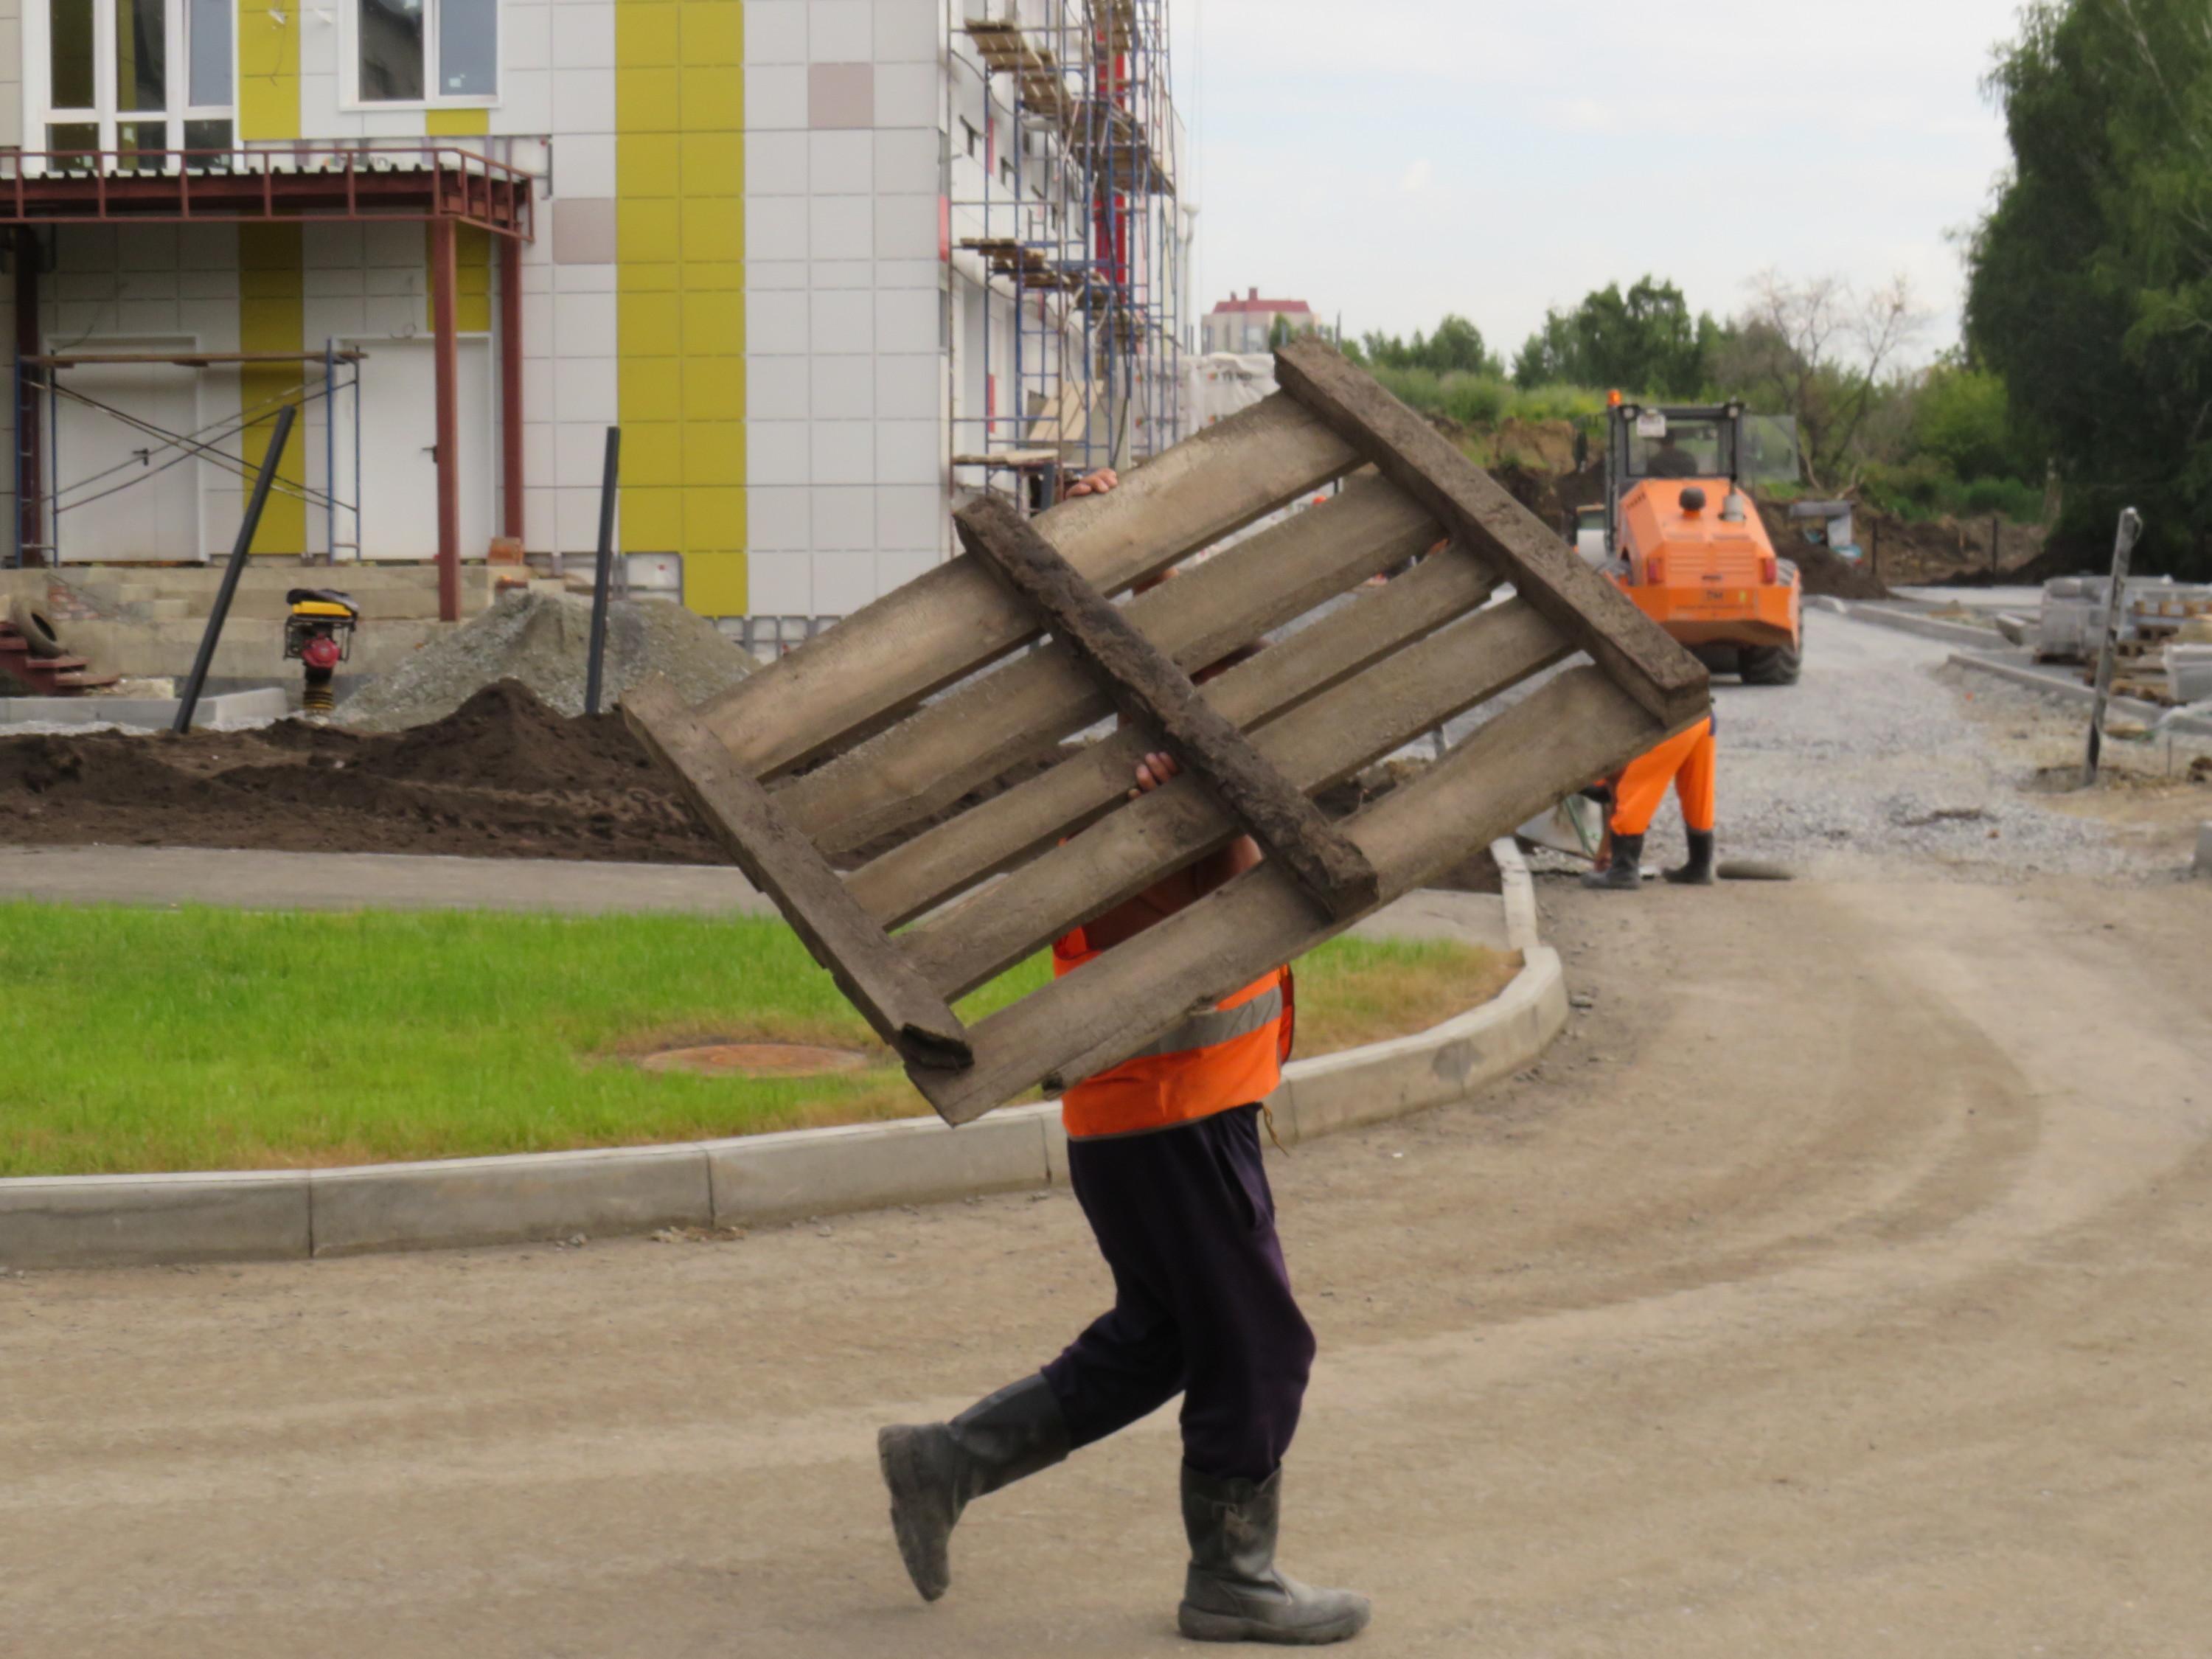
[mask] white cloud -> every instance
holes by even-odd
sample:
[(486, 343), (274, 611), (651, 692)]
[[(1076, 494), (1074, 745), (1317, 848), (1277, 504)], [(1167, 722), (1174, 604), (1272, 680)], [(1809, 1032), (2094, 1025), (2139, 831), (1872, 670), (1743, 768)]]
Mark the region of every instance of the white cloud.
[(1431, 162), (1425, 156), (1415, 160), (1408, 167), (1401, 181), (1399, 188), (1401, 194), (1410, 196), (1422, 195), (1429, 191), (1434, 182), (1435, 170)]

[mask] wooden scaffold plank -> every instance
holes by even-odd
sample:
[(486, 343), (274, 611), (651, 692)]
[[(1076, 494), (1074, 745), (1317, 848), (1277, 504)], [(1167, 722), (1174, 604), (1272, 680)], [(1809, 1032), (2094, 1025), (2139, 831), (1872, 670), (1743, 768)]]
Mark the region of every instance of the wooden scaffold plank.
[[(1077, 1079), (1110, 1068), (1197, 1007), (1211, 1006), (1261, 974), (1310, 950), (1350, 924), (1318, 923), (1294, 876), (1269, 862), (974, 1027), (976, 1063), (961, 1073), (909, 1069), (915, 1083), (950, 1122), (969, 1122), (1047, 1079)], [(1571, 670), (1486, 725), (1419, 783), (1391, 795), (1348, 825), (1348, 833), (1382, 874), (1385, 900), (1395, 898), (1556, 800), (1562, 776), (1592, 778), (1612, 769), (1668, 735), (1640, 703), (1595, 669)]]
[(955, 515), (963, 543), (1036, 610), (1058, 641), (1097, 673), (1125, 716), (1150, 728), (1271, 854), (1285, 863), (1331, 917), (1360, 915), (1378, 902), (1379, 877), (1358, 850), (1338, 833), (1311, 800), (1265, 760), (1246, 735), (1205, 701), (1190, 678), (1097, 592), (1037, 531), (1001, 497), (985, 495)]
[[(914, 704), (1036, 636), (1035, 615), (970, 557), (944, 564), (871, 605), (703, 706), (700, 717), (744, 769), (763, 779), (871, 733)], [(1133, 471), (1114, 493), (1064, 502), (1038, 517), (1037, 526), (1085, 579), (1108, 594), (1120, 592), (1354, 468), (1358, 458), (1349, 444), (1293, 400), (1279, 395), (1223, 421)]]
[(949, 1007), (908, 964), (902, 953), (849, 896), (835, 872), (696, 718), (669, 682), (658, 675), (623, 696), (624, 720), (658, 761), (678, 781), (687, 798), (757, 887), (773, 899), (817, 961), (835, 975), (842, 991), (915, 1072), (968, 1066), (973, 1058), (965, 1030)]
[(1295, 340), (1277, 352), (1277, 376), (1285, 389), (1332, 426), (1383, 472), (1438, 518), (1458, 540), (1497, 561), (1502, 574), (1661, 722), (1674, 725), (1708, 702), (1708, 675), (1692, 656), (1433, 428), (1317, 337)]

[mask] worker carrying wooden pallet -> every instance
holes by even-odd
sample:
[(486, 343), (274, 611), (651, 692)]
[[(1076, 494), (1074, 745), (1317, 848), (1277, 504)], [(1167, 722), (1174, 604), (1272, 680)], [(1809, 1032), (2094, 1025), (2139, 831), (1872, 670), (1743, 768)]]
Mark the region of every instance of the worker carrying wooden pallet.
[[(1357, 1594), (1308, 1588), (1274, 1565), (1283, 1460), (1297, 1424), (1316, 1344), (1289, 1283), (1261, 1150), (1261, 1102), (1277, 1088), (1292, 1040), (1289, 969), (1279, 968), (1192, 1018), (1138, 1055), (1064, 1091), (1071, 1182), (1115, 1282), (1115, 1304), (1049, 1364), (942, 1424), (884, 1428), (878, 1442), (898, 1546), (919, 1592), (933, 1601), (950, 1588), (949, 1537), (968, 1502), (1061, 1462), (1183, 1395), (1182, 1504), (1191, 1556), (1177, 1624), (1192, 1639), (1310, 1645), (1349, 1638), (1367, 1625), (1370, 1606)], [(1054, 970), (1063, 975), (1256, 866), (1261, 853), (1246, 836), (1059, 940)], [(1138, 767), (1133, 796), (1164, 787), (1180, 770), (1172, 757), (1156, 752)], [(1071, 494), (1104, 493), (1118, 483), (1110, 470), (1081, 482)]]

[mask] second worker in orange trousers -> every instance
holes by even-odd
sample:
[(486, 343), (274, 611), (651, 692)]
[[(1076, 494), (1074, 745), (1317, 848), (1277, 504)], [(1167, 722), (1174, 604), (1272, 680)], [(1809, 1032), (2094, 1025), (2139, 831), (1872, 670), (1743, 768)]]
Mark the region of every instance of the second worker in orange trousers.
[(1585, 885), (1602, 890), (1636, 890), (1640, 884), (1643, 842), (1671, 784), (1680, 796), (1690, 854), (1685, 866), (1666, 872), (1666, 880), (1680, 884), (1707, 885), (1714, 882), (1714, 831), (1716, 808), (1716, 750), (1714, 721), (1710, 716), (1689, 730), (1662, 744), (1629, 764), (1614, 787), (1614, 802), (1609, 820), (1610, 861), (1605, 869), (1584, 878)]

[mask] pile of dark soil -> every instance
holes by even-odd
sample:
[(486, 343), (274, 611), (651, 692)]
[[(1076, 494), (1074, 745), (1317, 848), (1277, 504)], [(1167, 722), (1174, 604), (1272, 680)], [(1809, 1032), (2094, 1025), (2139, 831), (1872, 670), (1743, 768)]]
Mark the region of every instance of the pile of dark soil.
[(147, 735), (116, 732), (0, 738), (0, 842), (35, 845), (137, 844), (333, 852), (373, 852), (706, 864), (730, 861), (617, 716), (560, 716), (516, 681), (503, 681), (481, 690), (447, 718), (391, 735), (368, 736), (289, 720), (258, 731)]
[(1803, 592), (1809, 596), (1825, 596), (1844, 599), (1878, 600), (1892, 598), (1888, 587), (1867, 563), (1851, 563), (1796, 532), (1784, 507), (1762, 505), (1761, 513), (1778, 556), (1796, 564), (1801, 573)]
[[(480, 690), (445, 719), (381, 736), (289, 720), (257, 731), (160, 734), (114, 732), (0, 738), (0, 845), (127, 844), (720, 865), (732, 862), (617, 714), (564, 717), (518, 681), (504, 680)], [(939, 814), (859, 850), (856, 863), (1058, 763), (1057, 750), (1026, 762)]]

